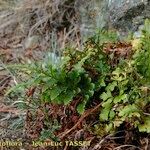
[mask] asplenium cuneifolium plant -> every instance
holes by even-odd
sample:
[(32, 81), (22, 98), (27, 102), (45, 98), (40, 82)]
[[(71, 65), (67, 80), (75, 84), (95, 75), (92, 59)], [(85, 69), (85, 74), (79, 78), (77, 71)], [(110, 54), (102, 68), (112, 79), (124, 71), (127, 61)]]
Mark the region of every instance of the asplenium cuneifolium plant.
[[(144, 51), (148, 55), (145, 57), (150, 57), (150, 53), (148, 43), (150, 33), (148, 29), (148, 23), (146, 23), (145, 30), (141, 39), (143, 42), (142, 51), (139, 50), (139, 54), (134, 55), (134, 57), (120, 57), (117, 55), (117, 63), (111, 65), (109, 60), (116, 60), (111, 58), (116, 56), (114, 55), (108, 55), (104, 50), (105, 45), (113, 43), (113, 45), (118, 42), (116, 34), (106, 31), (102, 31), (98, 32), (95, 36), (90, 38), (84, 45), (84, 51), (77, 51), (71, 48), (66, 48), (62, 57), (57, 63), (52, 61), (48, 59), (28, 65), (26, 70), (28, 74), (26, 78), (28, 81), (32, 81), (23, 88), (28, 89), (34, 87), (37, 89), (35, 94), (32, 98), (36, 105), (43, 105), (46, 103), (66, 106), (70, 105), (72, 101), (75, 101), (77, 97), (80, 97), (80, 101), (77, 103), (77, 107), (73, 108), (78, 112), (78, 115), (82, 115), (86, 109), (91, 107), (93, 104), (98, 102), (101, 103), (101, 107), (99, 110), (99, 123), (95, 125), (95, 134), (102, 134), (102, 129), (104, 134), (114, 131), (121, 125), (126, 122), (130, 124), (132, 127), (137, 128), (142, 132), (150, 132), (149, 119), (148, 112), (144, 112), (144, 110), (150, 101), (149, 94), (143, 91), (143, 78), (146, 77), (147, 78), (149, 74), (147, 72), (144, 76), (144, 71), (140, 70), (143, 63), (143, 58), (138, 62), (139, 58), (144, 56)], [(146, 63), (145, 70), (150, 71), (148, 63)], [(116, 50), (114, 45), (111, 51), (111, 53), (113, 48)], [(121, 45), (118, 49), (120, 50)]]
[(150, 80), (150, 22), (147, 18), (145, 21), (145, 25), (142, 31), (142, 35), (139, 41), (140, 46), (141, 44), (140, 48), (137, 51), (137, 53), (135, 53), (135, 57), (136, 63), (135, 63), (139, 73), (143, 75), (147, 81)]

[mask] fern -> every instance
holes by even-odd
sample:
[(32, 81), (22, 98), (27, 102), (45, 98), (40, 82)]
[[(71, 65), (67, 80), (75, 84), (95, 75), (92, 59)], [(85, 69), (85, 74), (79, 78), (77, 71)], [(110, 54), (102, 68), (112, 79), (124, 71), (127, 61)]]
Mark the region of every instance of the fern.
[(140, 43), (142, 46), (140, 50), (138, 52), (137, 50), (136, 57), (136, 62), (137, 68), (140, 74), (141, 73), (146, 79), (150, 80), (150, 22), (149, 20), (145, 20), (145, 25), (143, 30), (141, 40), (140, 38)]
[(150, 117), (145, 117), (144, 120), (144, 122), (140, 124), (138, 124), (139, 131), (141, 132), (145, 132), (150, 133)]
[[(75, 101), (76, 107), (74, 111), (78, 112), (78, 115), (82, 115), (87, 108), (90, 108), (93, 104), (102, 103), (101, 108), (99, 111), (99, 123), (97, 124), (95, 129), (102, 134), (115, 131), (120, 125), (126, 122), (137, 128), (142, 132), (149, 132), (149, 123), (148, 118), (143, 111), (150, 101), (148, 90), (145, 92), (141, 87), (149, 88), (143, 81), (146, 77), (147, 81), (150, 77), (150, 39), (150, 33), (149, 28), (150, 24), (147, 20), (145, 23), (145, 28), (143, 31), (143, 35), (141, 39), (142, 43), (140, 50), (134, 51), (134, 57), (129, 58), (107, 54), (105, 51), (105, 43), (113, 43), (114, 46), (117, 41), (117, 37), (114, 33), (106, 31), (101, 31), (89, 39), (85, 44), (84, 51), (82, 52), (74, 49), (66, 48), (62, 57), (58, 62), (53, 61), (49, 58), (44, 61), (34, 63), (27, 65), (23, 68), (21, 70), (26, 76), (25, 80), (14, 89), (21, 88), (25, 91), (33, 87), (36, 87), (36, 93), (29, 97), (24, 94), (24, 100), (31, 98), (31, 102), (32, 102), (39, 107), (48, 103), (60, 106), (68, 106)], [(52, 136), (52, 133), (46, 129), (42, 133), (43, 137)], [(110, 65), (111, 58), (119, 60), (116, 64)], [(80, 99), (80, 101), (76, 103), (76, 99)], [(119, 44), (119, 50), (122, 48)]]

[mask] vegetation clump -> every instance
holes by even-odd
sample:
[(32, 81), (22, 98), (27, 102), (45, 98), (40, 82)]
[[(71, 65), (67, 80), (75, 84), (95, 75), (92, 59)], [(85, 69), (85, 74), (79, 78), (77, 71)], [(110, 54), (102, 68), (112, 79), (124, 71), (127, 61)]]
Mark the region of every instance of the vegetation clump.
[[(150, 57), (150, 23), (147, 19), (145, 22), (145, 27), (143, 30), (141, 38), (137, 44), (141, 44), (140, 48), (134, 50), (132, 42), (119, 41), (117, 36), (115, 33), (108, 31), (100, 31), (94, 36), (88, 39), (84, 46), (84, 51), (80, 51), (70, 48), (66, 48), (61, 58), (54, 62), (52, 55), (43, 61), (27, 64), (21, 69), (25, 76), (25, 81), (13, 89), (13, 91), (17, 91), (17, 89), (23, 88), (22, 94), (23, 96), (25, 107), (28, 110), (26, 118), (26, 130), (29, 136), (36, 138), (40, 136), (42, 139), (46, 138), (50, 138), (57, 141), (60, 138), (67, 138), (66, 136), (74, 130), (83, 128), (88, 130), (92, 134), (96, 134), (102, 136), (115, 131), (122, 125), (125, 124), (131, 129), (137, 129), (141, 132), (145, 132), (150, 133), (150, 117), (149, 113), (150, 95), (149, 89), (150, 73), (149, 74), (150, 68), (149, 64)], [(98, 122), (94, 123), (96, 121), (88, 118), (91, 116), (94, 119), (98, 120)], [(95, 124), (88, 126), (88, 124)]]

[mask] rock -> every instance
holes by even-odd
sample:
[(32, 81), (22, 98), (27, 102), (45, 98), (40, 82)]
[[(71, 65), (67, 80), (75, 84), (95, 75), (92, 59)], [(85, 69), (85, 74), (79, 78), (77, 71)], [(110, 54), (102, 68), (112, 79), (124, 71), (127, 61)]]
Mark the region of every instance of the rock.
[(133, 37), (136, 38), (140, 38), (142, 34), (142, 30), (144, 27), (144, 25), (140, 25), (138, 28), (138, 30), (134, 32)]
[(76, 8), (78, 13), (79, 11), (80, 23), (80, 30), (82, 34), (84, 41), (89, 35), (93, 35), (96, 29), (102, 28), (106, 27), (107, 24), (106, 23), (108, 19), (108, 10), (107, 5), (108, 7), (108, 1), (110, 0), (85, 0), (77, 0), (76, 3)]
[(111, 0), (110, 4), (109, 5), (109, 12), (110, 16), (109, 18), (111, 26), (114, 27), (119, 30), (122, 31), (126, 32), (130, 31), (134, 32), (137, 31), (139, 26), (143, 24), (145, 19), (148, 18), (150, 18), (150, 1), (148, 0), (115, 0)]
[(85, 39), (90, 36), (94, 33), (96, 29), (107, 28), (113, 28), (117, 29), (120, 34), (121, 35), (125, 36), (126, 34), (130, 32), (134, 32), (138, 31), (139, 27), (139, 26), (143, 25), (144, 21), (146, 18), (150, 18), (150, 0), (91, 0), (86, 0), (88, 1), (82, 0), (77, 0), (76, 4), (76, 8), (79, 12), (80, 22), (80, 30), (84, 39)]

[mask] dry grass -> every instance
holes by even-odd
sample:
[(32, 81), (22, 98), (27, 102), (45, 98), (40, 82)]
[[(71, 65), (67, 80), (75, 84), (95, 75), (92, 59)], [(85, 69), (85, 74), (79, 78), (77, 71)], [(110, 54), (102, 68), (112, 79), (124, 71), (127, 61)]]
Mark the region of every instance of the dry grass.
[[(19, 45), (21, 43), (23, 48), (28, 48), (28, 45), (25, 44), (29, 41), (32, 43), (31, 39), (35, 36), (39, 38), (38, 42), (39, 42), (42, 47), (42, 49), (47, 49), (49, 48), (54, 51), (56, 50), (57, 51), (64, 48), (65, 45), (69, 43), (73, 44), (75, 46), (79, 46), (80, 44), (79, 18), (75, 8), (75, 0), (22, 0), (17, 2), (17, 0), (12, 1), (11, 3), (5, 0), (0, 0), (0, 38), (5, 37), (6, 37), (8, 42), (6, 43), (12, 43), (16, 45), (17, 42), (13, 42), (18, 40)], [(19, 37), (20, 41), (18, 39)], [(31, 49), (30, 45), (29, 46)]]

